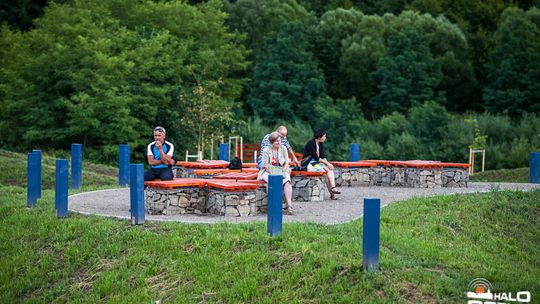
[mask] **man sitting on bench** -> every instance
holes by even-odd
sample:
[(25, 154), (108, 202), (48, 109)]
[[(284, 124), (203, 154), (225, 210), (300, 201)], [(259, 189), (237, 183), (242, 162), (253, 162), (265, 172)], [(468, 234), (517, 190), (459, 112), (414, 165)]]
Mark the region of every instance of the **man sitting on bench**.
[(174, 148), (173, 144), (165, 140), (166, 136), (166, 130), (162, 127), (157, 126), (153, 132), (155, 141), (149, 144), (147, 148), (147, 158), (150, 168), (144, 174), (144, 181), (151, 181), (156, 179), (163, 180), (171, 180), (174, 178), (171, 167), (175, 162), (173, 158)]

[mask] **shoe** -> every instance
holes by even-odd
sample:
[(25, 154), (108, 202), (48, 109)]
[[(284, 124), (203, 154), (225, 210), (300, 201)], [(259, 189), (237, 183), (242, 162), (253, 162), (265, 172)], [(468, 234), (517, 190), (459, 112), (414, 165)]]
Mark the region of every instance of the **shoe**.
[(330, 191), (331, 193), (336, 194), (341, 194), (341, 192), (337, 190), (336, 191), (336, 187), (332, 187)]
[(288, 215), (292, 215), (294, 210), (292, 207), (288, 207), (287, 206), (286, 211)]
[(336, 193), (331, 192), (331, 194), (330, 199), (333, 200), (338, 200), (339, 198), (334, 194)]

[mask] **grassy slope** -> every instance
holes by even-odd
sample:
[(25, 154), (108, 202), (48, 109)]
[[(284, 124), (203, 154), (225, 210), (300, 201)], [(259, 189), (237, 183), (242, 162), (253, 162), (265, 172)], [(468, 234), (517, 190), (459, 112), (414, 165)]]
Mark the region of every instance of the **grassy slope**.
[[(0, 195), (0, 303), (23, 302), (149, 302), (161, 299), (165, 302), (246, 302), (259, 303), (292, 302), (395, 303), (465, 302), (464, 293), (470, 280), (479, 277), (487, 278), (498, 291), (531, 290), (535, 300), (540, 293), (540, 266), (537, 258), (540, 254), (540, 191), (528, 193), (512, 192), (493, 192), (488, 194), (415, 199), (392, 205), (383, 209), (381, 217), (381, 272), (365, 273), (360, 266), (362, 225), (360, 220), (341, 225), (327, 226), (312, 224), (285, 224), (282, 238), (268, 238), (264, 223), (235, 225), (228, 224), (200, 225), (171, 223), (149, 224), (134, 227), (123, 221), (71, 214), (69, 218), (60, 220), (53, 217), (54, 191), (46, 190), (37, 207), (30, 210), (25, 209), (25, 189), (19, 185), (6, 185), (2, 172)], [(96, 184), (85, 183), (86, 190), (116, 183), (98, 180)], [(23, 164), (14, 170), (25, 171)], [(0, 158), (0, 164), (4, 167), (5, 158)]]
[(505, 169), (485, 171), (484, 173), (476, 173), (469, 178), (473, 182), (500, 182), (523, 183), (529, 183), (529, 168), (518, 168), (516, 169)]

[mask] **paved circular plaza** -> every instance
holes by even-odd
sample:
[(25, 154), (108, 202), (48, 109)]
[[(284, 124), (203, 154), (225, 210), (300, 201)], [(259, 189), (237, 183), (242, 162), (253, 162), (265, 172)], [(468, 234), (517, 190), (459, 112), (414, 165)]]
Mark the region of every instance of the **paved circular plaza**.
[[(292, 202), (295, 210), (294, 215), (283, 215), (283, 222), (311, 222), (325, 224), (335, 224), (344, 223), (358, 218), (363, 215), (363, 198), (374, 197), (381, 199), (381, 207), (413, 197), (422, 197), (438, 195), (451, 195), (469, 193), (487, 192), (493, 189), (506, 189), (527, 191), (540, 188), (540, 184), (494, 183), (469, 183), (469, 188), (408, 188), (386, 187), (346, 187), (340, 188), (341, 194), (339, 200), (329, 200), (318, 202)], [(130, 219), (130, 196), (128, 188), (103, 190), (81, 193), (69, 196), (69, 210), (75, 212), (88, 215), (95, 215), (125, 219)], [(203, 215), (186, 214), (178, 215), (150, 215), (146, 214), (146, 221), (173, 221), (187, 223), (216, 223), (220, 222), (241, 223), (260, 221), (266, 221), (267, 215), (240, 217), (232, 217), (207, 214)]]

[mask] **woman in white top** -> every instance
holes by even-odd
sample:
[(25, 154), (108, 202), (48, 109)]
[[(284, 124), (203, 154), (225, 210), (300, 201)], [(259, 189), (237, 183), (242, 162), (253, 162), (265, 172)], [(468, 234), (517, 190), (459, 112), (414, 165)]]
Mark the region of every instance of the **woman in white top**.
[(269, 174), (279, 174), (283, 175), (283, 191), (286, 203), (288, 214), (292, 214), (293, 210), (292, 205), (292, 188), (290, 174), (291, 170), (289, 167), (290, 160), (286, 148), (281, 145), (281, 138), (279, 132), (272, 132), (269, 137), (270, 145), (263, 150), (262, 159), (262, 167), (259, 172), (258, 179), (263, 180), (268, 183), (268, 178)]

